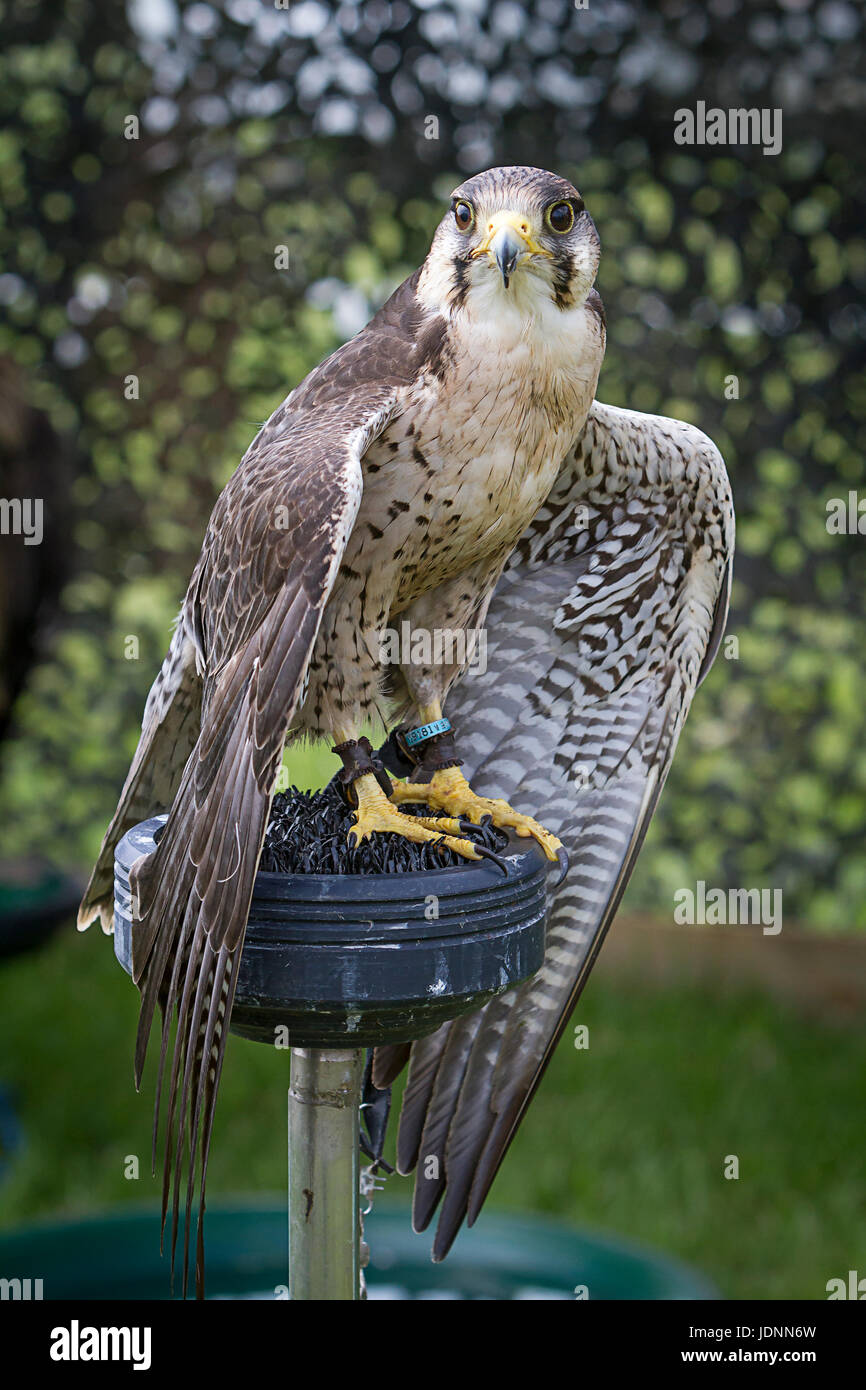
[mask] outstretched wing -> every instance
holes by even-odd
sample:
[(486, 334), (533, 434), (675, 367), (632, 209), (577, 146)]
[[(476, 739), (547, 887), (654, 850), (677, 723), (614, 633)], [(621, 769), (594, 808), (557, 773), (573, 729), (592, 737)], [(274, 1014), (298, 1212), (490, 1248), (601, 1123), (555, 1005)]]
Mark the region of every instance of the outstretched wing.
[[(661, 791), (694, 691), (711, 664), (723, 632), (728, 600), (733, 542), (733, 507), (724, 465), (712, 442), (690, 425), (596, 404), (549, 497), (519, 543), (495, 591), (487, 619), (487, 668), (470, 674), (452, 693), (448, 706), (474, 791), (506, 799), (541, 819), (567, 846), (572, 864), (564, 885), (551, 893), (545, 961), (534, 979), (413, 1045), (398, 1134), (398, 1169), (405, 1173), (417, 1166), (412, 1223), (424, 1230), (444, 1196), (432, 1258), (444, 1258), (465, 1216), (472, 1225), (581, 991), (621, 898)], [(383, 1085), (399, 1056), (382, 1053), (375, 1078)]]
[[(165, 667), (149, 704), (141, 748), (100, 859), (103, 880), (120, 826), (139, 813), (146, 780), (138, 769), (164, 754), (177, 691), (194, 685), (189, 668), (195, 666), (200, 688), (200, 723), (195, 721), (192, 751), (171, 772), (172, 810), (155, 851), (132, 866), (132, 969), (142, 997), (135, 1061), (135, 1082), (139, 1086), (156, 1006), (163, 1013), (154, 1134), (155, 1163), (161, 1096), (165, 1091), (163, 1231), (170, 1203), (172, 1267), (177, 1237), (183, 1169), (187, 1169), (183, 1285), (187, 1289), (191, 1212), (198, 1162), (200, 1191), (196, 1280), (199, 1295), (203, 1287), (202, 1215), (211, 1128), (247, 915), (287, 728), (298, 705), (318, 627), (361, 501), (361, 455), (398, 409), (401, 392), (419, 370), (418, 310), (413, 281), (407, 281), (363, 333), (332, 356), (291, 394), (259, 434), (215, 506), (172, 645), (181, 674), (168, 679)], [(83, 907), (82, 925), (103, 907), (99, 876)]]

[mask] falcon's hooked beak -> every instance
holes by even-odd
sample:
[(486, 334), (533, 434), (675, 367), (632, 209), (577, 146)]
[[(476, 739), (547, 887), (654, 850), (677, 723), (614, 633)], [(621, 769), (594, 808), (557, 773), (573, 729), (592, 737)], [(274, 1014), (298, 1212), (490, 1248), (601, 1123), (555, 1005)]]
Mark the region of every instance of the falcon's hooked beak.
[(550, 257), (551, 253), (537, 243), (532, 236), (528, 219), (522, 214), (510, 210), (495, 214), (489, 219), (484, 240), (470, 255), (475, 258), (485, 255), (497, 266), (502, 276), (504, 287), (508, 289), (511, 277), (521, 257), (530, 254)]

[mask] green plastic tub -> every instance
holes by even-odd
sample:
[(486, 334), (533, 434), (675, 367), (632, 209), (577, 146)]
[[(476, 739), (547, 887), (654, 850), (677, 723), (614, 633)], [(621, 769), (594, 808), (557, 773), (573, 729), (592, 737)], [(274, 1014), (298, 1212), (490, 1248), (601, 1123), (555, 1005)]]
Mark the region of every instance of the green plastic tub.
[[(718, 1293), (703, 1276), (664, 1255), (603, 1234), (571, 1230), (536, 1218), (484, 1215), (470, 1232), (462, 1232), (447, 1260), (436, 1266), (430, 1262), (431, 1236), (413, 1234), (407, 1209), (383, 1207), (365, 1218), (365, 1234), (372, 1252), (367, 1277), (369, 1299), (603, 1299), (676, 1300), (717, 1298)], [(35, 1225), (0, 1236), (0, 1277), (41, 1280), (43, 1299), (164, 1299), (169, 1297), (168, 1260), (159, 1256), (157, 1215), (140, 1209), (74, 1222)], [(287, 1219), (285, 1205), (209, 1207), (206, 1226), (207, 1292), (209, 1298), (273, 1298), (285, 1288), (287, 1264)]]

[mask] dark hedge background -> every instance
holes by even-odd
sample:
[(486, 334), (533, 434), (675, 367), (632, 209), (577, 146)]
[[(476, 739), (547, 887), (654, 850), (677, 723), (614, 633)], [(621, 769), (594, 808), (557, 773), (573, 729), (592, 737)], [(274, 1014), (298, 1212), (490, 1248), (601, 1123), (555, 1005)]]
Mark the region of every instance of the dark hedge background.
[[(710, 0), (704, 5), (593, 0), (585, 11), (561, 0), (338, 4), (296, 0), (285, 10), (263, 0), (205, 3), (0, 0), (4, 50), (0, 65), (0, 440), (28, 437), (33, 494), (53, 498), (51, 546), (63, 572), (59, 603), (45, 605), (38, 663), (14, 709), (14, 738), (3, 747), (0, 792), (5, 854), (31, 851), (59, 832), (67, 861), (82, 864), (94, 853), (133, 749), (144, 695), (161, 659), (212, 502), (258, 426), (302, 374), (360, 325), (423, 256), (449, 190), (466, 173), (497, 163), (536, 163), (564, 172), (580, 186), (603, 240), (600, 286), (610, 323), (601, 399), (692, 420), (718, 441), (731, 470), (740, 523), (730, 647), (700, 694), (629, 899), (666, 915), (673, 891), (687, 883), (783, 888), (786, 914), (821, 930), (866, 927), (866, 714), (863, 701), (865, 536), (827, 534), (826, 501), (866, 487), (864, 76), (862, 7), (833, 0)], [(753, 148), (677, 147), (673, 112), (696, 104), (782, 108), (785, 144), (776, 158)], [(8, 538), (10, 567), (34, 561)], [(124, 139), (128, 116), (140, 118), (139, 139)], [(277, 247), (288, 248), (289, 269), (274, 269)], [(138, 400), (125, 398), (129, 376), (139, 378)], [(725, 398), (733, 374), (739, 398)]]

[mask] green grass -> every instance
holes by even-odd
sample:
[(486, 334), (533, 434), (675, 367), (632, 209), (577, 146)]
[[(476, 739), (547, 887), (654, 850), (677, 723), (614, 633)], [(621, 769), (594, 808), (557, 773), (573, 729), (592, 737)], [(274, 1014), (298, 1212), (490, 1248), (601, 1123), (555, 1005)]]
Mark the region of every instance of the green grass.
[[(592, 980), (574, 1021), (589, 1025), (589, 1050), (576, 1050), (565, 1037), (491, 1195), (492, 1207), (541, 1212), (638, 1239), (693, 1263), (713, 1278), (726, 1296), (823, 1298), (827, 1280), (852, 1268), (866, 1269), (866, 1208), (862, 1162), (866, 1080), (862, 1035), (809, 1022), (760, 997), (719, 997), (694, 990), (653, 991), (641, 984)], [(125, 1203), (156, 1200), (157, 1188), (149, 1174), (151, 1077), (138, 1098), (133, 1091), (130, 1062), (138, 995), (114, 960), (110, 942), (94, 929), (82, 937), (70, 931), (40, 954), (12, 961), (0, 970), (0, 1081), (14, 1088), (26, 1140), (0, 1187), (0, 1225), (56, 1215), (78, 1215)], [(232, 1038), (224, 1074), (210, 1171), (209, 1198), (284, 1192), (287, 1054)], [(391, 1179), (385, 1200), (408, 1199), (409, 1180)], [(140, 1158), (140, 1180), (124, 1178), (124, 1162), (130, 1154)], [(739, 1156), (739, 1180), (724, 1179), (726, 1155)]]

